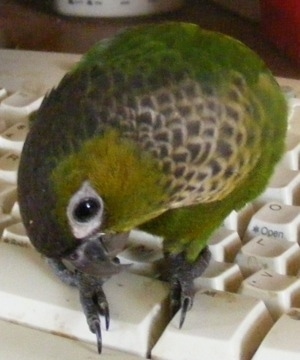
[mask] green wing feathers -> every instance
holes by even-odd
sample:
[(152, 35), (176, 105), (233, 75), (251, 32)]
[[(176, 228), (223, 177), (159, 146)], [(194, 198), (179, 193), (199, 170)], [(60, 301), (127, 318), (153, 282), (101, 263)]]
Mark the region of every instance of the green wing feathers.
[[(240, 42), (225, 35), (204, 30), (193, 24), (179, 23), (167, 23), (159, 25), (149, 25), (132, 28), (98, 44), (87, 54), (71, 74), (71, 79), (84, 79), (85, 85), (82, 107), (93, 105), (93, 111), (101, 120), (99, 138), (110, 128), (116, 129), (120, 137), (134, 144), (135, 150), (150, 154), (155, 162), (156, 169), (164, 180), (164, 185), (159, 185), (156, 203), (150, 206), (151, 192), (157, 184), (152, 184), (146, 197), (149, 214), (139, 213), (139, 220), (130, 218), (134, 212), (127, 212), (129, 194), (122, 193), (122, 200), (113, 203), (124, 210), (122, 217), (127, 230), (132, 225), (164, 237), (166, 250), (174, 252), (186, 251), (190, 260), (194, 260), (206, 244), (212, 232), (220, 226), (225, 218), (233, 209), (238, 210), (259, 195), (265, 188), (276, 164), (284, 151), (287, 113), (287, 104), (276, 81), (261, 59), (251, 50)], [(106, 214), (115, 221), (111, 228), (119, 230), (123, 228), (114, 214)], [(102, 194), (109, 204), (110, 194)], [(135, 198), (135, 206), (140, 206)]]

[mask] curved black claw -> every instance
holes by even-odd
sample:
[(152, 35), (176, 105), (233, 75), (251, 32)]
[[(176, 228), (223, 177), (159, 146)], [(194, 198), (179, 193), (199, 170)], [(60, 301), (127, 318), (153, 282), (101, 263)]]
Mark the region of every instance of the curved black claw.
[(98, 321), (94, 323), (94, 333), (96, 334), (97, 344), (97, 349), (99, 354), (101, 354), (102, 350), (102, 337), (100, 321), (98, 319)]
[[(110, 320), (110, 316), (108, 303), (105, 296), (103, 290), (101, 294), (98, 294), (98, 300), (96, 299), (97, 302), (99, 306), (99, 312), (103, 317), (104, 315), (105, 323), (105, 329), (108, 330), (109, 328)], [(99, 304), (99, 300), (100, 298), (104, 300), (100, 303)]]
[(192, 307), (192, 298), (186, 297), (185, 297), (182, 304), (181, 311), (180, 319), (179, 328), (182, 328), (183, 323), (184, 323), (187, 311)]
[(165, 254), (166, 264), (165, 274), (162, 275), (170, 282), (171, 289), (170, 294), (171, 305), (170, 303), (172, 317), (180, 310), (181, 310), (179, 326), (181, 328), (185, 320), (187, 311), (190, 310), (193, 304), (194, 292), (194, 279), (198, 277), (203, 273), (207, 266), (211, 257), (210, 251), (206, 247), (200, 254), (198, 258), (195, 262), (191, 263), (186, 259), (184, 253), (174, 255), (170, 254)]
[(104, 316), (105, 322), (105, 327), (108, 331), (110, 321), (109, 306), (104, 292), (102, 287), (104, 280), (88, 275), (80, 273), (79, 278), (79, 284), (78, 286), (80, 294), (80, 299), (83, 310), (85, 314), (88, 325), (91, 331), (96, 334), (98, 353), (100, 354), (102, 350), (102, 337), (101, 328), (100, 315)]
[(193, 302), (194, 293), (193, 278), (187, 276), (187, 279), (176, 279), (176, 282), (171, 283), (170, 298), (171, 302), (170, 307), (172, 317), (181, 309), (179, 328), (181, 328), (185, 320), (186, 315), (187, 311), (191, 309)]

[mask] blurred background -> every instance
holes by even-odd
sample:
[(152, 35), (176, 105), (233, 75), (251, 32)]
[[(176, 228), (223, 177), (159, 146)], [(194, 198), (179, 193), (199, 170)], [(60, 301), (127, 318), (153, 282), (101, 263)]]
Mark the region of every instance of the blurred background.
[[(0, 46), (8, 48), (34, 50), (77, 53), (84, 53), (99, 40), (112, 36), (117, 32), (126, 27), (144, 23), (157, 23), (165, 21), (187, 21), (196, 23), (204, 28), (222, 32), (240, 39), (260, 55), (271, 69), (275, 75), (300, 79), (300, 0), (168, 0), (38, 0), (0, 0)], [(142, 8), (143, 16), (129, 16), (136, 15), (136, 8), (146, 4), (148, 2), (148, 8)], [(109, 4), (109, 9), (103, 14), (104, 8)], [(132, 11), (124, 14), (124, 7)]]

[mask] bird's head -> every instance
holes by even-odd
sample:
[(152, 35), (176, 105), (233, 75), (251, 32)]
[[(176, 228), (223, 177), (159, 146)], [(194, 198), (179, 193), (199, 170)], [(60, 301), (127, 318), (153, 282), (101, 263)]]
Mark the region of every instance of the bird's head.
[[(158, 166), (152, 158), (144, 154), (131, 142), (123, 138), (115, 131), (108, 131), (104, 134), (87, 140), (75, 151), (54, 161), (50, 166), (42, 159), (39, 165), (31, 164), (28, 160), (21, 163), (19, 174), (19, 198), (22, 217), (30, 239), (37, 250), (47, 257), (65, 259), (72, 263), (78, 270), (94, 275), (106, 276), (121, 271), (123, 267), (116, 258), (117, 254), (125, 247), (129, 231), (165, 211), (164, 202), (166, 197), (165, 186), (167, 179), (160, 171)], [(26, 147), (23, 156), (28, 156)], [(32, 171), (29, 166), (34, 167), (37, 171)], [(34, 162), (38, 159), (35, 153)]]
[(126, 245), (128, 238), (129, 232), (124, 232), (109, 234), (102, 231), (105, 229), (104, 221), (105, 206), (102, 198), (92, 186), (89, 181), (84, 181), (79, 189), (71, 197), (69, 202), (65, 210), (68, 223), (68, 227), (77, 244), (73, 249), (64, 256), (64, 259), (71, 263), (76, 269), (91, 275), (105, 277), (119, 272), (129, 265), (120, 265), (117, 255)]

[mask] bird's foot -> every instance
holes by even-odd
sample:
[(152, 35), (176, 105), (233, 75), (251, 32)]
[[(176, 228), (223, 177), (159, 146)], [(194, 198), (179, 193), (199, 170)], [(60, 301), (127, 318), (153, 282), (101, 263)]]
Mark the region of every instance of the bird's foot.
[(108, 330), (110, 320), (108, 303), (104, 292), (102, 286), (105, 281), (113, 275), (127, 269), (130, 265), (126, 264), (122, 265), (116, 255), (124, 245), (128, 238), (128, 234), (119, 234), (112, 236), (105, 236), (82, 242), (72, 253), (65, 256), (63, 260), (59, 259), (47, 259), (48, 263), (57, 276), (65, 283), (69, 285), (77, 286), (79, 291), (81, 304), (87, 320), (88, 325), (91, 331), (96, 334), (97, 340), (98, 352), (101, 353), (102, 349), (102, 343), (100, 315), (104, 316), (106, 329)]
[(190, 310), (193, 304), (194, 292), (194, 285), (193, 280), (201, 275), (206, 268), (211, 258), (211, 254), (208, 248), (203, 249), (198, 258), (192, 263), (187, 260), (184, 253), (180, 253), (175, 255), (169, 253), (165, 254), (165, 263), (166, 269), (162, 275), (165, 280), (169, 281), (171, 289), (170, 292), (170, 308), (172, 318), (180, 309), (181, 311), (179, 327), (181, 328), (184, 322), (188, 310)]
[(102, 341), (101, 328), (100, 315), (104, 316), (106, 330), (108, 330), (110, 320), (108, 303), (104, 292), (102, 286), (107, 277), (95, 277), (76, 270), (74, 272), (68, 269), (62, 261), (58, 259), (47, 259), (48, 263), (56, 275), (65, 283), (72, 286), (77, 286), (79, 291), (81, 304), (89, 327), (92, 332), (96, 334), (98, 352), (101, 353), (102, 349)]
[(79, 282), (78, 286), (80, 295), (80, 299), (83, 310), (85, 314), (88, 325), (91, 331), (96, 334), (97, 342), (98, 353), (100, 354), (102, 350), (102, 341), (101, 328), (100, 315), (104, 316), (106, 330), (110, 329), (109, 328), (110, 317), (109, 312), (109, 306), (104, 292), (102, 286), (105, 280), (106, 279), (101, 280), (100, 278), (81, 273), (78, 274)]

